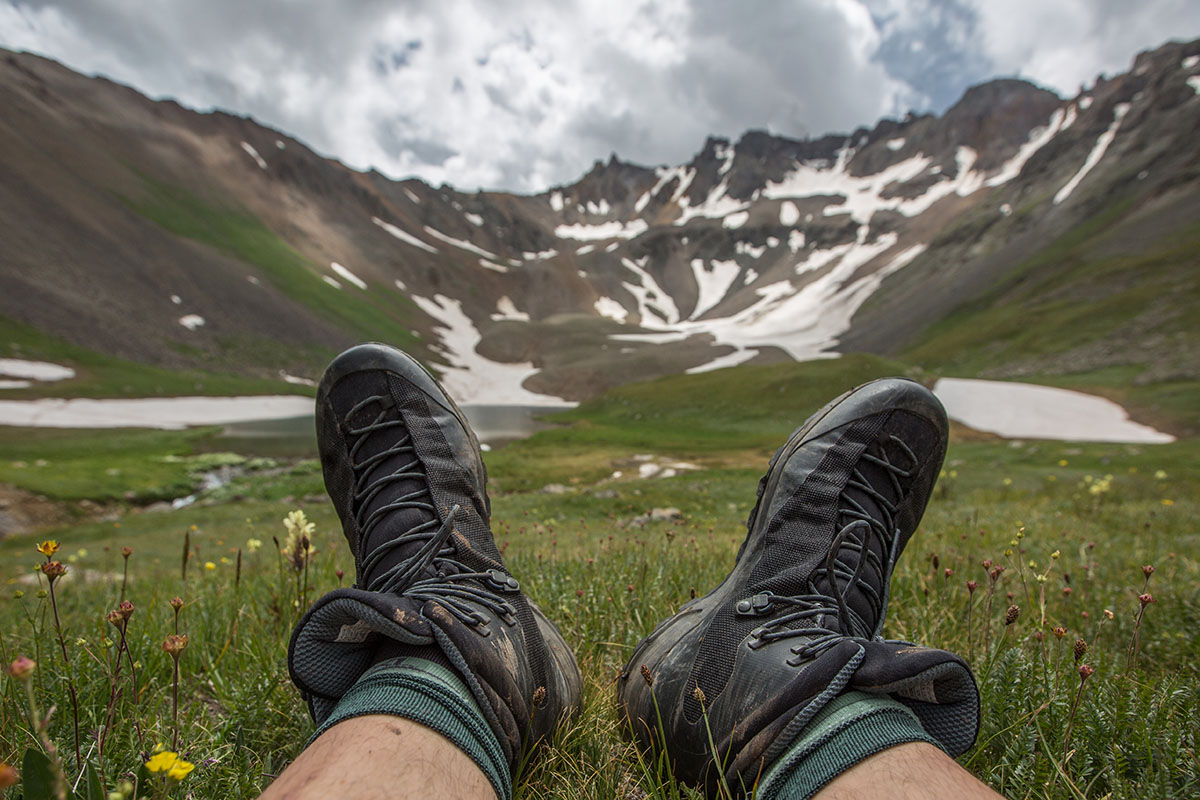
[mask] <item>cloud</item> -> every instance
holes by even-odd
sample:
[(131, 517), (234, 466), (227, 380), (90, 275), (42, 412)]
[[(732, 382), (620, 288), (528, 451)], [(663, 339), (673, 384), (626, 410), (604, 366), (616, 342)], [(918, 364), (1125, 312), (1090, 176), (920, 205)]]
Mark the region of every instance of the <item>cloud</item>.
[(435, 184), (534, 191), (576, 179), (596, 159), (612, 153), (648, 164), (686, 162), (710, 133), (734, 138), (749, 128), (765, 128), (790, 137), (848, 130), (912, 108), (941, 110), (972, 84), (998, 73), (1019, 73), (1068, 93), (1100, 70), (1121, 70), (1136, 51), (1200, 21), (1188, 0), (1149, 0), (1133, 10), (1118, 0), (1013, 0), (1002, 5), (985, 0), (754, 0), (735, 5), (717, 0), (576, 0), (553, 3), (535, 0), (356, 0), (333, 4), (322, 0), (161, 0), (149, 14), (142, 0), (0, 0), (0, 45), (44, 53), (84, 72), (105, 74), (156, 97), (172, 97), (197, 109), (221, 108), (250, 115), (358, 168), (373, 166), (394, 177), (417, 175)]

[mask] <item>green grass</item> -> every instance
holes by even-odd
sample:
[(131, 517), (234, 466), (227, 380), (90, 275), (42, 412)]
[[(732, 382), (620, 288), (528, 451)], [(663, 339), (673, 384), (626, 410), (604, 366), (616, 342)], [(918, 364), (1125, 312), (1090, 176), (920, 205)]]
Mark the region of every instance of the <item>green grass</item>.
[(5, 389), (5, 399), (56, 397), (87, 397), (91, 398), (202, 395), (224, 396), (263, 394), (313, 394), (313, 389), (276, 380), (261, 379), (223, 373), (220, 364), (214, 364), (214, 370), (172, 370), (134, 362), (98, 353), (0, 315), (0, 356), (50, 362), (70, 367), (77, 372), (75, 378), (54, 382), (38, 382), (28, 389)]
[[(1200, 718), (1200, 621), (1199, 442), (1146, 446), (1036, 442), (954, 441), (926, 518), (896, 570), (886, 635), (953, 650), (970, 660), (982, 689), (984, 723), (978, 743), (960, 762), (1008, 797), (1187, 797), (1200, 793), (1196, 719)], [(584, 714), (561, 733), (517, 789), (520, 798), (691, 797), (637, 758), (621, 733), (613, 698), (613, 680), (637, 641), (692, 594), (712, 588), (731, 566), (766, 458), (785, 434), (834, 393), (897, 365), (863, 358), (808, 367), (806, 376), (782, 368), (662, 381), (619, 390), (569, 415), (574, 424), (489, 453), (495, 535), (521, 585), (559, 626), (580, 660), (585, 680)], [(169, 598), (177, 594), (188, 602), (180, 621), (190, 640), (181, 660), (180, 752), (198, 767), (174, 793), (199, 798), (253, 797), (296, 754), (312, 728), (283, 663), (286, 642), (297, 616), (297, 576), (279, 562), (271, 537), (284, 538), (283, 515), (300, 505), (318, 525), (306, 603), (348, 579), (354, 568), (313, 461), (300, 459), (285, 468), (252, 472), (177, 512), (123, 514), (118, 520), (85, 523), (55, 532), (72, 574), (55, 589), (79, 697), (83, 753), (109, 784), (135, 773), (153, 743), (172, 741), (171, 662), (159, 645), (173, 627)], [(26, 652), (40, 663), (34, 687), (40, 707), (57, 706), (49, 731), (75, 778), (74, 727), (48, 597), (38, 597), (31, 536), (0, 540), (0, 575), (10, 582), (0, 606), (0, 659)], [(122, 546), (133, 547), (126, 594), (137, 606), (129, 631), (141, 694), (135, 708), (126, 665), (103, 766), (91, 744), (109, 701), (113, 630), (103, 619), (122, 593)], [(0, 700), (0, 759), (11, 762), (34, 743), (17, 686), (6, 678)], [(201, 434), (144, 434), (112, 458), (199, 453), (209, 440)], [(699, 462), (704, 469), (665, 479), (610, 478), (637, 453)], [(1064, 758), (1065, 729), (1081, 683), (1070, 649), (1077, 637), (1089, 643), (1084, 661), (1097, 670), (1084, 685)], [(23, 459), (69, 456), (68, 441), (46, 437), (24, 443)], [(665, 505), (681, 509), (683, 521), (631, 526), (634, 516)], [(1142, 589), (1155, 595), (1140, 625), (1137, 664), (1127, 664)], [(993, 587), (982, 564), (985, 559), (1007, 567)], [(1002, 618), (1009, 602), (1020, 606), (1019, 620), (1006, 629)], [(184, 541), (193, 549), (186, 578), (180, 575)], [(118, 446), (99, 433), (86, 450)], [(562, 494), (539, 491), (551, 481), (567, 486)], [(1141, 565), (1156, 565), (1147, 588)], [(1091, 489), (1111, 474), (1107, 492)]]
[(420, 345), (407, 319), (417, 310), (411, 300), (388, 285), (370, 285), (366, 292), (351, 287), (338, 291), (325, 284), (318, 269), (259, 220), (242, 209), (214, 205), (186, 190), (143, 175), (144, 193), (141, 197), (120, 197), (130, 208), (176, 235), (206, 244), (221, 252), (261, 269), (274, 286), (305, 307), (361, 338), (383, 340), (405, 349)]

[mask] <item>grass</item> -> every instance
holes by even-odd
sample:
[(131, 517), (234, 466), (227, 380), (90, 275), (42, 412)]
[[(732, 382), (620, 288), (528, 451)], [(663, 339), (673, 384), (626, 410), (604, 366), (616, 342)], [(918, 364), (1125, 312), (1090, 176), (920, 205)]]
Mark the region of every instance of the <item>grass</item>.
[[(1200, 601), (1200, 533), (1196, 528), (1200, 443), (1145, 446), (955, 440), (924, 523), (896, 569), (886, 635), (949, 649), (970, 659), (980, 684), (984, 714), (979, 742), (960, 762), (1007, 797), (1185, 797), (1200, 793), (1197, 741)], [(558, 625), (580, 659), (585, 681), (585, 709), (531, 768), (516, 792), (522, 798), (690, 797), (653, 763), (640, 765), (614, 714), (613, 681), (637, 641), (692, 594), (714, 587), (731, 565), (765, 460), (790, 429), (831, 395), (894, 364), (852, 359), (807, 368), (739, 371), (736, 385), (705, 375), (624, 388), (569, 414), (571, 424), (488, 453), (496, 537), (521, 585)], [(197, 766), (172, 795), (199, 798), (252, 797), (295, 756), (312, 728), (284, 666), (285, 642), (303, 606), (349, 579), (353, 564), (311, 458), (245, 474), (178, 512), (142, 513), (132, 506), (116, 520), (92, 521), (55, 532), (69, 575), (54, 587), (80, 712), (81, 752), (107, 786), (136, 775), (153, 745), (179, 736), (178, 752)], [(0, 573), (10, 584), (0, 604), (0, 656), (6, 663), (22, 652), (39, 662), (32, 684), (41, 710), (56, 706), (48, 729), (72, 781), (79, 775), (67, 681), (43, 578), (30, 571), (38, 556), (30, 536), (0, 540)], [(202, 432), (95, 436), (85, 447), (97, 460), (196, 456), (208, 441)], [(284, 540), (283, 516), (301, 506), (317, 526), (307, 596), (277, 554), (273, 537)], [(0, 760), (11, 763), (36, 744), (18, 682), (6, 677), (0, 699)], [(126, 640), (139, 677), (136, 704), (127, 659), (115, 683), (110, 682), (120, 637), (104, 617), (122, 595), (122, 546), (132, 547), (126, 596), (136, 605)], [(160, 644), (174, 629), (171, 596), (186, 600), (179, 624), (190, 640), (182, 654), (179, 721), (172, 716), (172, 661)], [(670, 478), (641, 480), (620, 469), (638, 455), (696, 462), (702, 468)], [(62, 459), (69, 443), (50, 436), (27, 441), (21, 458)], [(632, 519), (650, 508), (679, 507), (682, 521), (635, 526)], [(102, 761), (96, 746), (114, 684), (120, 691)], [(143, 485), (173, 487), (182, 474), (155, 462)], [(1076, 637), (1089, 645), (1083, 661), (1096, 670), (1082, 685), (1072, 650)], [(1002, 621), (1010, 602), (1021, 609), (1012, 627)], [(983, 561), (1006, 567), (993, 585)], [(180, 574), (184, 542), (192, 549), (186, 576)], [(1137, 622), (1143, 590), (1155, 597)], [(565, 486), (560, 493), (540, 491), (549, 482)], [(1129, 663), (1136, 628), (1139, 654)]]

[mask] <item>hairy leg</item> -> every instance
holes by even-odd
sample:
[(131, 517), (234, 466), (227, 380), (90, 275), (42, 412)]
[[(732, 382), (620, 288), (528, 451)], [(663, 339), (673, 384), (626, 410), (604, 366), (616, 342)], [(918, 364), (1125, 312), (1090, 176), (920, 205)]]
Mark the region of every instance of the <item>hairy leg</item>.
[(889, 748), (859, 763), (837, 777), (816, 794), (815, 800), (868, 800), (872, 798), (906, 800), (932, 800), (952, 797), (967, 800), (994, 800), (1001, 797), (935, 746), (921, 741)]
[(370, 715), (349, 719), (332, 727), (302, 752), (266, 790), (259, 800), (327, 800), (332, 797), (360, 800), (390, 800), (462, 797), (466, 800), (495, 800), (496, 795), (490, 783), (478, 766), (451, 742), (433, 730), (400, 717), (388, 715)]

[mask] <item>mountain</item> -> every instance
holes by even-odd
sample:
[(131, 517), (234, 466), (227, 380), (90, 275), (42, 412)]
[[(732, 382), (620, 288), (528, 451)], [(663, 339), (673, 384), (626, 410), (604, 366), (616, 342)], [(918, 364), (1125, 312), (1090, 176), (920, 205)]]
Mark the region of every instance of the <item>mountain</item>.
[[(997, 80), (972, 88), (942, 116), (912, 115), (843, 134), (796, 140), (752, 130), (735, 141), (711, 138), (688, 164), (649, 168), (609, 157), (575, 183), (532, 196), (457, 190), (350, 169), (253, 120), (222, 113), (198, 113), (99, 78), (87, 78), (34, 54), (0, 54), (0, 353), (72, 361), (86, 383), (90, 364), (154, 370), (160, 391), (215, 391), (214, 374), (291, 382), (314, 378), (332, 352), (361, 339), (381, 339), (411, 349), (439, 371), (463, 401), (553, 403), (586, 398), (616, 384), (678, 372), (870, 351), (956, 374), (1062, 376), (1062, 382), (1107, 375), (1109, 384), (1152, 385), (1200, 379), (1196, 255), (1200, 250), (1200, 39), (1140, 54), (1127, 74), (1101, 79), (1067, 100), (1020, 80)], [(200, 380), (181, 388), (167, 376), (181, 370)]]

